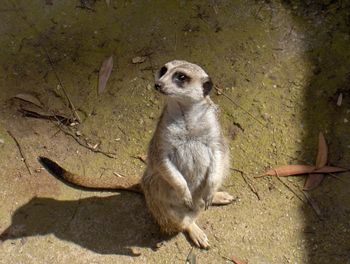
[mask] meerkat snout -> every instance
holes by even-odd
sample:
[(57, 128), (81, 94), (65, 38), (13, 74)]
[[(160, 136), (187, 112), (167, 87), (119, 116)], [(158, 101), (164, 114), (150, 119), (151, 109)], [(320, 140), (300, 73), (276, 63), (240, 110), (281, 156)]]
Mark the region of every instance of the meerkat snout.
[(213, 85), (211, 79), (203, 69), (197, 65), (183, 61), (176, 60), (167, 63), (156, 73), (155, 80), (155, 90), (177, 101), (186, 102), (191, 104), (195, 102), (199, 102), (206, 98), (209, 94), (212, 89)]
[(154, 86), (155, 90), (160, 91), (163, 86), (163, 83), (159, 81), (156, 81)]

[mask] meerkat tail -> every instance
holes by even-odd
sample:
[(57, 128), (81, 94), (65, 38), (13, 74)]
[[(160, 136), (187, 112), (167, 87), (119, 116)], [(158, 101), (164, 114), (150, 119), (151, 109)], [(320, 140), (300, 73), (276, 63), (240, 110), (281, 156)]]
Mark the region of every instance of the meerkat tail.
[(106, 181), (102, 179), (85, 177), (70, 172), (66, 170), (58, 164), (48, 158), (44, 157), (38, 157), (38, 160), (47, 171), (58, 179), (71, 186), (88, 190), (101, 191), (113, 191), (122, 190), (144, 194), (139, 183), (139, 180), (133, 179), (129, 179), (122, 177), (114, 177)]

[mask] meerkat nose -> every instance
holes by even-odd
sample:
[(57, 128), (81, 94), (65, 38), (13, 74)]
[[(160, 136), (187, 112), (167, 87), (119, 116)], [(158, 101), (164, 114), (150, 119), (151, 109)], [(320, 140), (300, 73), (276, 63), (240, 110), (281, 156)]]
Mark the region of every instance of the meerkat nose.
[(157, 91), (160, 91), (163, 86), (163, 83), (159, 81), (158, 80), (155, 84), (155, 86), (154, 86)]

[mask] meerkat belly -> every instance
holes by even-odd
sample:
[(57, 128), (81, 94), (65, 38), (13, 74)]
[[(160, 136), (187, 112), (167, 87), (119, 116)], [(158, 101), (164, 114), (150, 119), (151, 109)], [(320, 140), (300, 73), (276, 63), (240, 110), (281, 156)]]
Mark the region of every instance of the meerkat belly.
[(194, 190), (198, 188), (200, 184), (206, 176), (207, 171), (210, 165), (212, 157), (212, 153), (209, 147), (203, 143), (197, 140), (187, 140), (182, 144), (178, 144), (174, 149), (173, 154), (171, 158), (174, 163), (178, 169), (186, 179), (190, 188), (190, 189)]

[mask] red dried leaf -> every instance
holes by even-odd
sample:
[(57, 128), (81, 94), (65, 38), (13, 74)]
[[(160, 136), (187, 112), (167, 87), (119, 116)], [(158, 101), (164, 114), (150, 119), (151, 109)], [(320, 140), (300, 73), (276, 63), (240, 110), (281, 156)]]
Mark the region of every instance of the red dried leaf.
[(262, 177), (265, 176), (276, 176), (280, 177), (297, 175), (304, 174), (310, 174), (331, 173), (335, 173), (348, 171), (348, 169), (338, 167), (326, 166), (323, 167), (317, 170), (315, 166), (307, 165), (284, 165), (286, 166), (282, 166), (275, 168), (271, 169), (264, 173), (263, 175), (255, 177), (256, 178)]
[(328, 148), (325, 138), (322, 132), (320, 132), (319, 135), (318, 147), (318, 151), (316, 161), (316, 169), (322, 168), (323, 167), (327, 164)]
[(284, 165), (286, 166), (282, 166), (271, 169), (266, 172), (263, 176), (282, 176), (280, 177), (287, 176), (302, 174), (305, 174), (310, 173), (315, 170), (315, 166), (307, 165)]
[(345, 172), (349, 170), (344, 168), (338, 167), (329, 166), (325, 166), (319, 169), (317, 169), (309, 173), (334, 173)]
[(325, 176), (324, 174), (320, 174), (316, 173), (318, 174), (310, 174), (306, 179), (304, 185), (303, 190), (308, 191), (312, 190), (318, 187), (323, 180)]
[(232, 257), (231, 260), (233, 263), (238, 264), (246, 264), (246, 262), (242, 260), (235, 258)]

